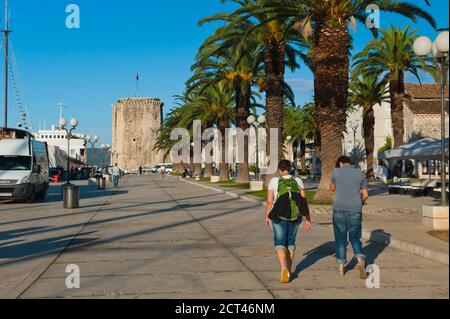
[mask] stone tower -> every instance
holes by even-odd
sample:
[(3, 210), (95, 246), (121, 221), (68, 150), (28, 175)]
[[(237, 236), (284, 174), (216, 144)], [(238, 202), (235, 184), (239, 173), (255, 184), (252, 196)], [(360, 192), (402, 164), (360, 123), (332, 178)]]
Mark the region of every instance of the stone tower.
[(163, 161), (163, 153), (153, 151), (158, 132), (161, 127), (163, 119), (163, 104), (161, 100), (150, 98), (128, 98), (119, 100), (113, 107), (112, 140), (112, 165), (117, 163), (119, 167), (130, 173), (138, 171), (139, 166), (148, 167), (155, 165)]

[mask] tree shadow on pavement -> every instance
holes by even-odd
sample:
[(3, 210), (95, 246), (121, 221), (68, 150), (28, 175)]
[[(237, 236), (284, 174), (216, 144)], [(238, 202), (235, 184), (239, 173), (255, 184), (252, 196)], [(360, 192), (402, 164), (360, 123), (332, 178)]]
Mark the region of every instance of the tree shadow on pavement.
[(16, 229), (0, 232), (0, 241), (2, 241), (14, 239), (18, 237), (22, 237), (34, 232), (41, 231), (48, 229), (48, 227), (32, 227), (30, 228)]
[(25, 242), (18, 244), (4, 246), (0, 246), (0, 259), (15, 259), (10, 261), (0, 262), (0, 267), (26, 260), (32, 259), (52, 254), (60, 251), (69, 245), (75, 246), (98, 240), (98, 238), (76, 238), (76, 236), (84, 236), (93, 234), (95, 231), (78, 234), (71, 234), (57, 237), (53, 237), (29, 242)]
[[(0, 223), (0, 226), (5, 225), (16, 224), (26, 222), (34, 221), (38, 221), (57, 218), (66, 218), (70, 216), (84, 215), (92, 213), (96, 211), (89, 210), (89, 211), (69, 213), (65, 214), (46, 216), (27, 219), (10, 221)], [(173, 203), (172, 199), (165, 201), (150, 201), (138, 204), (128, 205), (125, 203), (121, 206), (117, 206), (117, 203), (114, 204), (115, 206), (111, 208), (106, 208), (110, 211), (114, 211), (128, 209), (139, 208), (144, 206), (165, 204), (168, 203)], [(87, 205), (82, 205), (79, 209), (93, 208), (103, 206), (105, 207), (113, 205), (110, 203), (97, 203), (99, 204)], [(210, 195), (203, 195), (201, 196), (194, 196), (190, 198), (184, 198), (176, 199), (180, 201), (190, 199), (195, 199), (207, 197), (210, 198)], [(23, 207), (14, 207), (13, 210), (23, 210)], [(216, 201), (210, 203), (219, 203), (222, 201)], [(35, 205), (32, 207), (44, 207)]]
[[(99, 244), (109, 242), (118, 241), (168, 229), (171, 229), (216, 218), (220, 218), (228, 215), (241, 213), (243, 209), (233, 209), (228, 211), (217, 213), (196, 219), (188, 220), (134, 232), (106, 238), (94, 238), (82, 239), (80, 242), (72, 241), (74, 236), (78, 237), (91, 234), (93, 232), (76, 235), (70, 235), (62, 237), (56, 237), (4, 247), (0, 247), (0, 258), (14, 258), (16, 259), (0, 263), (0, 267), (50, 255), (70, 245), (70, 250), (87, 248)], [(124, 221), (139, 217), (150, 216), (166, 213), (172, 213), (177, 209), (184, 209), (200, 207), (208, 205), (206, 202), (201, 204), (192, 204), (186, 205), (182, 208), (178, 205), (174, 207), (124, 216), (118, 216), (101, 220), (92, 221), (88, 223), (89, 227), (93, 227), (113, 222)], [(26, 235), (33, 235), (64, 230), (72, 228), (82, 227), (87, 224), (83, 222), (79, 223), (66, 225), (55, 227), (44, 227), (41, 229), (31, 229), (26, 231)], [(248, 208), (260, 206), (256, 205)]]
[[(387, 233), (382, 229), (379, 229), (372, 231), (370, 239), (366, 243), (367, 245), (363, 249), (363, 251), (366, 256), (366, 265), (371, 265), (375, 264), (378, 258), (390, 244), (391, 234)], [(357, 264), (357, 261), (354, 257), (347, 266), (348, 271), (355, 269)]]
[[(367, 245), (363, 249), (363, 251), (366, 256), (366, 264), (369, 265), (375, 264), (377, 259), (388, 246), (390, 242), (391, 234), (386, 233), (383, 229), (377, 229), (372, 232), (371, 237), (367, 242)], [(336, 249), (335, 242), (327, 242), (315, 248), (304, 254), (305, 258), (298, 264), (292, 275), (294, 279), (303, 271), (311, 267), (320, 260), (327, 257), (336, 255)], [(350, 271), (355, 269), (357, 264), (357, 260), (353, 258), (346, 267), (346, 271)], [(380, 243), (384, 241), (384, 245)]]
[[(86, 185), (79, 186), (80, 190), (80, 200), (86, 199), (90, 199), (104, 197), (114, 196), (126, 194), (128, 193), (128, 190), (112, 190), (114, 189), (100, 190), (95, 187), (96, 186)], [(55, 202), (62, 201), (62, 186), (52, 186), (49, 190), (46, 200), (42, 202), (50, 203)]]
[(327, 242), (305, 253), (303, 256), (306, 256), (297, 266), (295, 270), (292, 275), (293, 278), (297, 278), (300, 273), (305, 270), (309, 268), (315, 264), (320, 260), (327, 257), (335, 255), (335, 242)]

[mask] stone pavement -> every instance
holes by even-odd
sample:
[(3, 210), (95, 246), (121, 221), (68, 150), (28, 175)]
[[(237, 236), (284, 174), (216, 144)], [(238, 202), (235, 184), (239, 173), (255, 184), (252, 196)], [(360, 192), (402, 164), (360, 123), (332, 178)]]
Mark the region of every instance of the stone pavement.
[[(449, 264), (449, 244), (428, 234), (430, 229), (423, 227), (423, 205), (435, 205), (438, 201), (428, 197), (424, 197), (412, 198), (411, 196), (389, 195), (387, 187), (379, 184), (372, 184), (370, 187), (370, 197), (368, 203), (364, 208), (364, 237), (371, 238), (381, 243), (387, 243), (397, 248), (423, 256), (447, 265)], [(206, 182), (194, 182), (209, 188), (226, 191), (230, 196), (238, 195), (242, 198), (264, 205), (265, 200), (247, 194), (249, 189), (237, 189), (230, 187), (224, 187)], [(315, 223), (323, 226), (332, 227), (332, 207), (321, 205), (311, 205)], [(307, 188), (313, 186), (306, 183)], [(188, 183), (193, 183), (193, 181), (184, 181)]]
[[(234, 298), (448, 298), (449, 268), (444, 265), (371, 242), (364, 244), (370, 261), (381, 267), (381, 289), (367, 289), (353, 269), (343, 278), (339, 278), (334, 269), (334, 249), (331, 228), (317, 224), (311, 234), (301, 231), (299, 237), (299, 256), (296, 269), (299, 277), (287, 285), (280, 285), (278, 265), (272, 249), (272, 233), (264, 225), (264, 212), (260, 204), (240, 200), (171, 178), (162, 179), (158, 176), (142, 177), (127, 177), (120, 191), (99, 193), (86, 187), (84, 193), (93, 195), (81, 201), (84, 207), (75, 211), (60, 210), (61, 203), (54, 201), (32, 205), (18, 204), (0, 204), (0, 297), (9, 298)], [(79, 265), (81, 273), (81, 289), (68, 290), (65, 285), (66, 267), (70, 264)]]

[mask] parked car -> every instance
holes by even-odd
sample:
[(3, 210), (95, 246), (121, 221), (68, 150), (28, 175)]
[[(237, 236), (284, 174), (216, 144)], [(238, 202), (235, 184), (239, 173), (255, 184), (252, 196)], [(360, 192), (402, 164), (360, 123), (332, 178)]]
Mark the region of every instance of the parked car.
[(157, 165), (156, 165), (151, 168), (151, 172), (154, 173), (154, 174), (159, 172), (159, 169), (163, 166), (159, 164)]
[(172, 174), (173, 172), (173, 164), (167, 164), (166, 166), (165, 164), (166, 172), (167, 173)]

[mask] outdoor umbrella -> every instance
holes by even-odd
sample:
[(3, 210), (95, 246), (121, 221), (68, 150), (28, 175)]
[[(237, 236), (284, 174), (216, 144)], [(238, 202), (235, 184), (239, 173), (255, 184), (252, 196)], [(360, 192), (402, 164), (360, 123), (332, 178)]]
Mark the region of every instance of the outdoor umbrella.
[[(407, 159), (414, 160), (441, 160), (441, 141), (437, 139), (425, 138), (402, 146), (388, 151), (382, 154), (381, 157), (383, 159), (396, 159), (403, 160)], [(446, 154), (447, 160), (449, 155), (449, 140), (448, 137), (445, 141), (446, 145)]]

